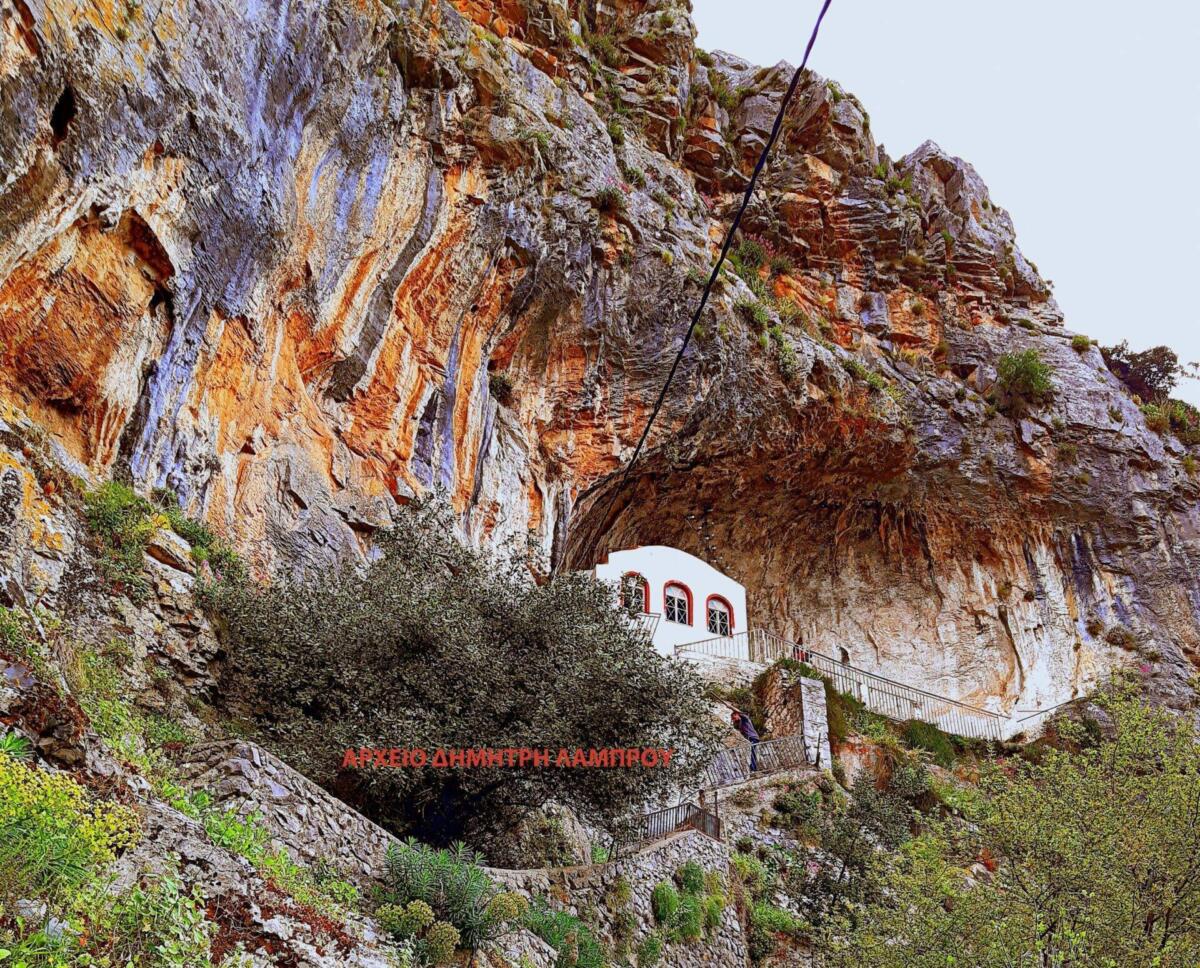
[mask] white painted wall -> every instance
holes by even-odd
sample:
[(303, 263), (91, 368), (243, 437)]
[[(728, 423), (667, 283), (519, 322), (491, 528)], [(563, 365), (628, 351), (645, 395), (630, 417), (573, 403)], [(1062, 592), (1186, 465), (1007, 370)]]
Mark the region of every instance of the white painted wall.
[[(650, 612), (661, 614), (653, 640), (657, 651), (667, 655), (673, 654), (676, 646), (715, 637), (707, 627), (707, 601), (710, 596), (720, 596), (732, 607), (732, 634), (743, 632), (749, 628), (744, 587), (699, 558), (677, 549), (665, 546), (644, 546), (610, 553), (607, 560), (594, 568), (596, 578), (618, 585), (625, 574), (632, 572), (642, 575), (649, 584)], [(691, 624), (685, 625), (666, 621), (664, 595), (665, 587), (671, 583), (679, 583), (690, 589), (692, 601)]]

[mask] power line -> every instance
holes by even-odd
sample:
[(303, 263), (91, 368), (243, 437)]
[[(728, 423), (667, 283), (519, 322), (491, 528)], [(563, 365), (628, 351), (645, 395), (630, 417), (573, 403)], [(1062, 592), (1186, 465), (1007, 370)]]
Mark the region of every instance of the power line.
[(631, 458), (625, 467), (618, 485), (613, 491), (601, 522), (607, 521), (619, 495), (624, 489), (631, 471), (641, 452), (654, 422), (658, 415), (681, 360), (705, 308), (712, 289), (720, 273), (736, 233), (753, 194), (758, 179), (766, 164), (769, 154), (777, 139), (789, 104), (805, 71), (809, 56), (817, 38), (822, 21), (832, 1), (824, 0), (808, 41), (802, 61), (794, 73), (779, 108), (769, 137), (754, 168), (740, 205), (724, 239), (720, 253), (702, 293), (700, 301), (693, 315), (684, 337)]

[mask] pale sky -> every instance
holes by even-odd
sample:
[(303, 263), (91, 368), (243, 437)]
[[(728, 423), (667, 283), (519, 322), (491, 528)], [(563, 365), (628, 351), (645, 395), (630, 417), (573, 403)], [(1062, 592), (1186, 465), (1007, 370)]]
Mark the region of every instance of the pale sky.
[[(1188, 0), (928, 0), (833, 0), (808, 65), (856, 94), (870, 113), (872, 132), (897, 159), (928, 138), (973, 164), (989, 187), (994, 201), (1011, 212), (1021, 249), (1054, 284), (1067, 327), (1109, 344), (1127, 339), (1134, 350), (1165, 342), (1186, 362), (1200, 361), (1200, 312), (1192, 291), (1200, 276), (1200, 3)], [(693, 0), (700, 47), (730, 51), (760, 64), (799, 63), (820, 0)], [(1200, 382), (1184, 380), (1175, 394), (1200, 405)]]

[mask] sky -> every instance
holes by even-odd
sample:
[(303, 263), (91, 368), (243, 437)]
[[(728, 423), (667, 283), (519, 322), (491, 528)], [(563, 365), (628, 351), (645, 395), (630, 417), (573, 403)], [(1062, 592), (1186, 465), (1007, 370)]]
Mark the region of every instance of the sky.
[[(1190, 297), (1200, 271), (1200, 5), (1190, 0), (917, 0), (833, 0), (808, 66), (857, 95), (869, 113), (874, 136), (896, 160), (928, 139), (972, 163), (1016, 225), (1019, 247), (1052, 283), (1068, 329), (1110, 344), (1126, 339), (1134, 351), (1163, 343), (1173, 348), (1184, 362), (1200, 361), (1200, 303)], [(821, 0), (692, 0), (700, 47), (725, 50), (764, 65), (800, 60)], [(1200, 381), (1184, 380), (1174, 394), (1200, 405)]]

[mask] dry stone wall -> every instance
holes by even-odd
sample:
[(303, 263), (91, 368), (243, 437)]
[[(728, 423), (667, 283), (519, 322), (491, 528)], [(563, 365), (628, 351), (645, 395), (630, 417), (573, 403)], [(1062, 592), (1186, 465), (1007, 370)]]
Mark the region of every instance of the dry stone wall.
[[(632, 896), (629, 905), (635, 915), (638, 939), (657, 928), (649, 898), (654, 887), (661, 881), (671, 882), (676, 870), (687, 861), (696, 861), (707, 871), (718, 871), (729, 880), (729, 847), (696, 831), (683, 831), (608, 864), (550, 870), (490, 870), (491, 875), (507, 888), (530, 898), (548, 897), (557, 901), (562, 908), (585, 919), (600, 936), (612, 937), (616, 913), (609, 899), (614, 884), (622, 877), (629, 882)], [(745, 932), (732, 902), (727, 904), (719, 927), (710, 938), (691, 944), (679, 942), (665, 944), (660, 965), (672, 968), (740, 968), (748, 964)], [(553, 962), (548, 962), (544, 968), (552, 968)]]
[[(231, 807), (242, 816), (257, 812), (275, 840), (300, 862), (311, 865), (320, 860), (335, 866), (344, 876), (367, 889), (382, 882), (384, 854), (396, 838), (254, 743), (233, 739), (193, 748), (180, 769), (191, 785), (209, 792), (218, 806)], [(650, 892), (659, 881), (670, 881), (679, 866), (692, 859), (707, 871), (718, 871), (728, 879), (729, 853), (727, 846), (695, 831), (684, 831), (606, 864), (554, 869), (520, 870), (488, 869), (495, 882), (528, 898), (546, 898), (564, 910), (584, 918), (601, 939), (613, 936), (617, 910), (607, 901), (611, 887), (621, 877), (632, 887), (630, 905), (637, 922), (635, 941), (656, 928), (650, 903)], [(745, 936), (733, 905), (728, 903), (720, 925), (711, 938), (690, 945), (679, 942), (664, 946), (663, 968), (732, 968), (746, 964)], [(555, 952), (533, 935), (521, 930), (501, 940), (500, 945), (513, 962), (523, 955), (538, 968), (554, 968)]]
[(191, 750), (180, 769), (193, 787), (209, 792), (218, 806), (234, 808), (242, 816), (257, 812), (275, 839), (299, 862), (310, 865), (321, 859), (337, 868), (343, 875), (366, 889), (381, 882), (384, 856), (388, 845), (396, 840), (389, 833), (269, 753), (250, 742), (235, 740), (204, 745)]

